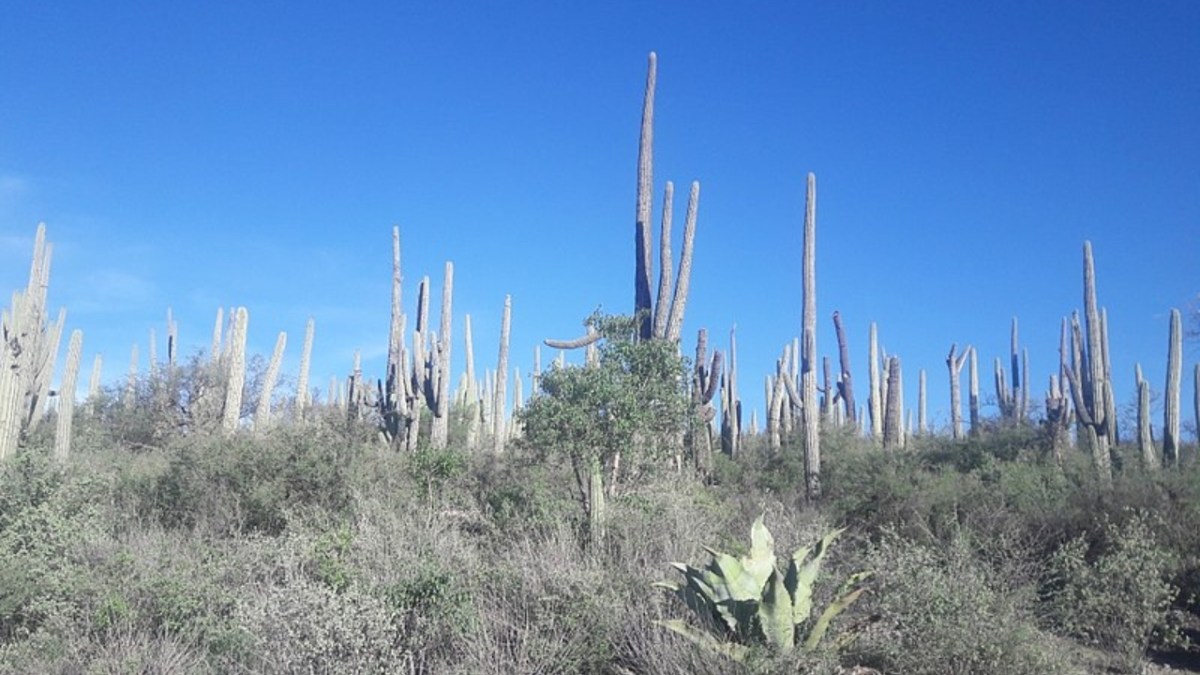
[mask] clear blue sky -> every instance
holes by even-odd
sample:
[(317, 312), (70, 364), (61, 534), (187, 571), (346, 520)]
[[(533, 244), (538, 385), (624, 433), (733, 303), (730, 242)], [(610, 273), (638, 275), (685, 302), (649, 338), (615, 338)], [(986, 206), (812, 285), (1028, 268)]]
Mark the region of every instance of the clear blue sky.
[[(835, 354), (830, 312), (838, 308), (847, 322), (859, 395), (865, 401), (867, 324), (877, 321), (884, 346), (904, 359), (907, 402), (916, 404), (917, 368), (929, 370), (933, 421), (947, 421), (945, 356), (952, 341), (979, 348), (988, 392), (992, 357), (1007, 355), (1010, 318), (1019, 315), (1039, 400), (1055, 364), (1059, 319), (1081, 305), (1081, 244), (1094, 241), (1101, 303), (1109, 308), (1114, 366), (1121, 404), (1132, 398), (1133, 363), (1140, 360), (1157, 389), (1164, 384), (1168, 309), (1187, 306), (1200, 288), (1200, 2), (1131, 2), (361, 3), (335, 9), (323, 3), (6, 3), (0, 42), (0, 288), (23, 285), (34, 227), (45, 220), (56, 248), (50, 298), (85, 335), (85, 363), (102, 351), (110, 381), (124, 373), (134, 341), (145, 356), (147, 334), (173, 306), (186, 352), (206, 346), (217, 306), (246, 305), (251, 317), (250, 348), (267, 354), (279, 330), (289, 332), (288, 373), (294, 377), (305, 319), (317, 318), (315, 385), (348, 373), (354, 348), (362, 348), (369, 375), (382, 372), (388, 322), (391, 226), (402, 227), (408, 311), (422, 274), (439, 281), (444, 260), (456, 262), (455, 335), (472, 314), (479, 367), (493, 363), (503, 297), (512, 293), (514, 362), (526, 374), (541, 338), (572, 336), (592, 309), (631, 310), (636, 147), (647, 52), (659, 54), (654, 187), (703, 182), (685, 351), (703, 325), (724, 348), (730, 325), (738, 325), (744, 399), (761, 412), (762, 384), (782, 345), (799, 332), (801, 228), (805, 173), (818, 175), (818, 349)], [(1187, 352), (1189, 410), (1191, 366), (1200, 354), (1194, 342)]]

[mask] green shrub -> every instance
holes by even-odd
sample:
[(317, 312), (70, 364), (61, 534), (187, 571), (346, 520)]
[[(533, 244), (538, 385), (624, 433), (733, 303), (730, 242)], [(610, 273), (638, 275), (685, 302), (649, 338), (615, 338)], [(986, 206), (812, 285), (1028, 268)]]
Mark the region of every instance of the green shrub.
[(307, 509), (336, 517), (348, 515), (353, 503), (351, 463), (362, 453), (362, 447), (332, 433), (320, 433), (320, 429), (282, 427), (264, 436), (239, 434), (230, 438), (214, 437), (186, 438), (172, 446), (165, 470), (146, 487), (143, 508), (168, 527), (202, 528), (213, 534), (260, 532), (273, 535), (281, 532), (291, 518)]
[(1012, 580), (999, 575), (974, 555), (975, 545), (965, 534), (942, 546), (914, 542), (888, 533), (868, 553), (869, 564), (877, 571), (877, 590), (864, 598), (862, 610), (873, 613), (878, 619), (849, 649), (851, 658), (886, 672), (912, 675), (1045, 675), (1067, 672), (1047, 636), (1040, 632), (1023, 598), (1031, 596), (1029, 589), (1013, 589)]
[(1105, 523), (1102, 541), (1092, 546), (1082, 535), (1064, 545), (1050, 558), (1051, 586), (1048, 597), (1051, 615), (1056, 627), (1068, 634), (1109, 650), (1115, 666), (1129, 673), (1140, 669), (1142, 658), (1157, 628), (1161, 629), (1177, 590), (1166, 579), (1174, 564), (1173, 555), (1159, 546), (1154, 535), (1154, 517), (1144, 513), (1135, 513), (1122, 524)]

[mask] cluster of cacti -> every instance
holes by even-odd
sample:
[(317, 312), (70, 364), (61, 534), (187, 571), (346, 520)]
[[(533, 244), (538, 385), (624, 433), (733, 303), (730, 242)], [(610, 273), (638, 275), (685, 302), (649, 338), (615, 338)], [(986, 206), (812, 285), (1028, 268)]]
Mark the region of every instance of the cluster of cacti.
[(1064, 371), (1069, 380), (1080, 435), (1092, 455), (1095, 466), (1102, 479), (1111, 480), (1110, 443), (1115, 444), (1115, 433), (1110, 369), (1108, 361), (1107, 332), (1101, 324), (1101, 315), (1097, 304), (1094, 265), (1090, 241), (1084, 243), (1084, 302), (1087, 333), (1083, 334), (1077, 313), (1072, 316), (1071, 366)]
[(737, 557), (706, 548), (713, 558), (705, 568), (698, 568), (682, 563), (671, 563), (684, 577), (683, 583), (659, 582), (655, 585), (673, 591), (700, 619), (701, 629), (679, 619), (657, 622), (700, 646), (738, 661), (744, 660), (752, 645), (763, 645), (779, 653), (790, 653), (798, 647), (809, 652), (821, 644), (834, 620), (866, 592), (862, 584), (871, 574), (867, 571), (850, 576), (813, 621), (814, 590), (823, 560), (833, 542), (844, 530), (832, 530), (815, 544), (796, 549), (783, 572), (777, 564), (773, 537), (760, 516), (751, 527), (751, 544), (747, 555)]
[(1068, 361), (1069, 339), (1068, 324), (1064, 318), (1060, 331), (1059, 364), (1059, 374), (1050, 376), (1045, 402), (1045, 425), (1050, 438), (1051, 451), (1057, 463), (1062, 464), (1064, 448), (1068, 445), (1068, 434), (1073, 414), (1069, 389), (1069, 380), (1066, 373), (1069, 367)]
[(50, 382), (65, 318), (65, 311), (60, 311), (56, 320), (50, 323), (46, 305), (52, 248), (46, 241), (44, 224), (39, 224), (35, 238), (32, 263), (26, 290), (13, 293), (11, 305), (0, 320), (3, 342), (0, 349), (0, 460), (13, 454), (23, 436), (40, 423), (50, 393)]
[(696, 468), (702, 474), (709, 472), (713, 447), (713, 430), (712, 423), (716, 416), (716, 410), (712, 403), (717, 391), (723, 364), (721, 351), (713, 349), (710, 362), (707, 352), (707, 330), (702, 328), (698, 331), (690, 394), (693, 411), (693, 419), (687, 442), (692, 449)]
[(998, 406), (1002, 420), (1012, 423), (1024, 423), (1029, 405), (1028, 368), (1028, 350), (1019, 351), (1018, 330), (1018, 322), (1016, 316), (1012, 320), (1010, 357), (1011, 371), (1011, 389), (1007, 386), (1005, 371), (999, 358), (995, 359), (995, 386)]

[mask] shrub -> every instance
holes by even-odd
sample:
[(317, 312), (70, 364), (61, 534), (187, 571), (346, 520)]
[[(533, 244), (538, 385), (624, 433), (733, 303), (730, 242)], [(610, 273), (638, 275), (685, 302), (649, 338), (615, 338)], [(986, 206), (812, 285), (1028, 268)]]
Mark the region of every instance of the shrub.
[(1042, 675), (1067, 672), (1047, 637), (1039, 631), (1019, 591), (1014, 594), (1010, 580), (999, 576), (973, 555), (974, 545), (966, 535), (958, 536), (945, 546), (916, 543), (889, 533), (868, 554), (869, 563), (877, 572), (877, 590), (863, 599), (864, 611), (873, 612), (879, 620), (848, 648), (856, 660), (886, 672), (913, 675)]
[(1173, 555), (1158, 545), (1153, 530), (1154, 518), (1144, 513), (1134, 513), (1124, 524), (1105, 523), (1102, 541), (1093, 546), (1081, 535), (1061, 547), (1050, 559), (1051, 575), (1049, 597), (1051, 615), (1056, 627), (1071, 635), (1112, 651), (1114, 666), (1128, 672), (1137, 671), (1156, 628), (1162, 625), (1177, 591), (1166, 579), (1173, 566)]

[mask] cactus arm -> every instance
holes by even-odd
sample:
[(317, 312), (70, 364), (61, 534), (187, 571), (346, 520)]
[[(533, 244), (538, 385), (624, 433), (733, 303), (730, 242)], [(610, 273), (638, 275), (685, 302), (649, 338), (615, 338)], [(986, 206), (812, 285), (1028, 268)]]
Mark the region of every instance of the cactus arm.
[(666, 338), (672, 342), (679, 342), (681, 334), (683, 318), (689, 293), (700, 187), (699, 182), (693, 181), (691, 188), (685, 222), (679, 272), (674, 291), (666, 333)]
[(672, 280), (673, 264), (671, 253), (671, 237), (673, 198), (673, 183), (668, 180), (665, 187), (662, 217), (660, 228), (659, 255), (659, 281), (654, 311), (652, 334), (655, 339), (662, 339), (666, 337), (667, 322), (670, 311), (670, 292)]

